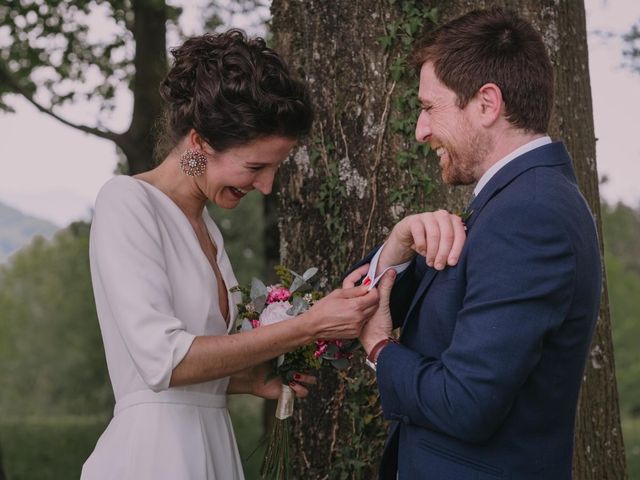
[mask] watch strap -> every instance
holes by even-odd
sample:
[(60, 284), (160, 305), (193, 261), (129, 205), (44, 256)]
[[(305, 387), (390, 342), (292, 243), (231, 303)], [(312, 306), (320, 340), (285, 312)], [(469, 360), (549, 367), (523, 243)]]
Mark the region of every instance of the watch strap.
[(366, 364), (375, 371), (376, 371), (378, 357), (381, 350), (390, 343), (399, 343), (394, 337), (388, 337), (376, 343), (370, 351), (365, 361)]

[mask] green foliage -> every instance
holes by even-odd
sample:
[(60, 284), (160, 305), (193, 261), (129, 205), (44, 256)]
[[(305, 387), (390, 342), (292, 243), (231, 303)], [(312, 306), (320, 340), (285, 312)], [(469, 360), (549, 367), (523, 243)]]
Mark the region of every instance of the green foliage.
[[(114, 95), (119, 85), (130, 83), (134, 74), (133, 57), (136, 50), (130, 47), (133, 40), (133, 13), (131, 3), (126, 0), (105, 1), (33, 0), (29, 1), (7, 0), (0, 7), (0, 21), (12, 41), (0, 48), (1, 93), (20, 89), (32, 96), (37, 90), (47, 94), (52, 105), (61, 105), (70, 101), (100, 99), (102, 110), (110, 110), (115, 106)], [(100, 37), (91, 31), (91, 23), (100, 22), (102, 26), (113, 34)], [(174, 19), (179, 15), (181, 9), (166, 7), (170, 17)]]
[[(378, 39), (379, 44), (392, 56), (390, 71), (391, 79), (398, 84), (393, 101), (392, 113), (389, 122), (390, 131), (404, 141), (404, 148), (399, 149), (395, 161), (408, 175), (408, 180), (399, 188), (391, 189), (390, 203), (401, 204), (410, 210), (412, 205), (423, 204), (420, 200), (430, 193), (434, 186), (424, 169), (424, 159), (429, 152), (429, 147), (413, 141), (415, 126), (415, 113), (421, 108), (417, 99), (418, 79), (408, 64), (408, 57), (419, 33), (437, 23), (437, 10), (414, 0), (388, 0), (392, 8), (402, 12), (396, 20), (386, 24), (386, 34)], [(368, 479), (374, 476), (386, 436), (386, 424), (382, 417), (379, 396), (373, 376), (360, 372), (353, 379), (346, 374), (341, 375), (343, 383), (339, 388), (344, 389), (340, 422), (347, 427), (349, 442), (339, 442), (336, 448), (331, 477), (341, 479)], [(344, 249), (347, 244), (340, 240), (344, 234), (344, 226), (340, 221), (340, 205), (342, 198), (347, 196), (343, 185), (338, 181), (337, 166), (333, 165), (336, 171), (330, 171), (320, 190), (321, 198), (319, 207), (326, 216), (326, 226), (332, 239), (338, 239), (333, 243)], [(338, 261), (346, 257), (346, 252), (338, 250), (336, 254)], [(343, 270), (347, 265), (338, 263)]]
[(630, 480), (635, 479), (640, 479), (640, 417), (632, 417), (623, 415), (622, 420), (623, 435), (625, 444), (626, 458), (627, 459), (628, 477)]
[(107, 418), (103, 416), (55, 416), (51, 417), (31, 417), (3, 418), (0, 422), (0, 445), (2, 445), (4, 466), (8, 480), (41, 480), (79, 478), (82, 465), (93, 449), (97, 440), (106, 426)]
[[(37, 417), (8, 417), (4, 416), (0, 420), (0, 444), (2, 448), (2, 461), (8, 480), (40, 480), (78, 478), (83, 464), (90, 454), (109, 421), (106, 415), (87, 416), (73, 415)], [(241, 457), (247, 480), (259, 480), (260, 464), (264, 454), (264, 434), (262, 426), (263, 401), (259, 398), (247, 395), (237, 395), (229, 398), (229, 407)]]
[(429, 146), (412, 141), (415, 132), (416, 114), (421, 108), (418, 99), (418, 80), (415, 72), (408, 62), (409, 57), (419, 35), (426, 29), (433, 27), (438, 21), (437, 8), (429, 8), (420, 2), (413, 0), (389, 0), (391, 4), (402, 10), (402, 17), (386, 26), (387, 34), (379, 38), (379, 43), (388, 51), (399, 49), (399, 53), (393, 60), (390, 68), (392, 80), (401, 85), (401, 93), (396, 95), (393, 102), (393, 113), (389, 123), (392, 132), (397, 134), (399, 138), (406, 139), (404, 147), (396, 155), (396, 163), (409, 174), (409, 179), (402, 188), (392, 189), (389, 201), (395, 204), (401, 204), (410, 209), (412, 205), (423, 204), (419, 200), (430, 193), (434, 189), (434, 184), (424, 169), (423, 162), (430, 152)]
[(230, 395), (228, 405), (234, 429), (246, 480), (256, 480), (260, 479), (260, 469), (265, 450), (266, 438), (263, 426), (264, 401), (257, 397), (249, 395)]
[(637, 241), (640, 237), (640, 211), (634, 209), (621, 203), (614, 206), (610, 206), (606, 203), (602, 205), (602, 211), (605, 247), (607, 251), (619, 259), (624, 265), (625, 270), (634, 272), (640, 275), (640, 242)]
[(59, 232), (50, 243), (41, 237), (12, 257), (11, 262), (0, 269), (0, 375), (3, 387), (0, 391), (0, 410), (5, 414), (36, 414), (40, 415), (69, 413), (82, 414), (104, 413), (110, 410), (112, 401), (91, 287), (88, 260), (88, 224), (79, 222)]
[(620, 406), (623, 411), (640, 417), (640, 351), (638, 347), (640, 336), (640, 290), (640, 275), (627, 269), (619, 258), (607, 252), (606, 257), (609, 295), (613, 330), (613, 338), (616, 367), (616, 373), (620, 399)]
[(342, 207), (349, 200), (345, 184), (340, 180), (338, 163), (334, 162), (327, 162), (327, 158), (336, 152), (334, 143), (329, 139), (321, 138), (315, 135), (309, 154), (310, 162), (314, 168), (322, 170), (326, 172), (319, 187), (317, 200), (314, 206), (324, 218), (324, 225), (327, 231), (327, 238), (331, 238), (335, 247), (331, 261), (340, 272), (348, 267), (347, 263), (348, 249), (344, 240), (346, 228), (342, 219)]
[(640, 478), (640, 351), (637, 346), (640, 335), (640, 246), (638, 242), (640, 235), (640, 212), (620, 203), (614, 206), (603, 203), (602, 213), (608, 288), (612, 322), (612, 330), (616, 369), (616, 373), (629, 478)]
[(342, 420), (347, 426), (349, 441), (340, 444), (337, 451), (331, 478), (341, 479), (365, 480), (371, 478), (376, 467), (387, 435), (384, 421), (381, 412), (380, 401), (375, 378), (359, 369), (357, 374), (352, 377), (341, 376), (344, 383), (341, 387), (345, 389), (345, 399), (343, 403)]
[(637, 240), (640, 236), (640, 213), (620, 203), (614, 207), (604, 204), (602, 208), (603, 225), (609, 296), (611, 309), (614, 349), (616, 361), (616, 372), (620, 397), (620, 405), (623, 412), (631, 415), (640, 416), (640, 351), (637, 346), (640, 335), (640, 247)]

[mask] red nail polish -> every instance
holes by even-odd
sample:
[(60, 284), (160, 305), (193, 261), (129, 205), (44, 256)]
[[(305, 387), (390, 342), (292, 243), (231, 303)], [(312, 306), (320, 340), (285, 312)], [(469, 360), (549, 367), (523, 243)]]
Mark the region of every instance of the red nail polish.
[(300, 380), (301, 376), (298, 374), (294, 374), (293, 377), (296, 380)]
[(290, 383), (289, 381), (289, 385), (290, 387), (294, 387), (296, 386), (296, 382), (292, 381)]
[(368, 277), (366, 277), (363, 283), (364, 286), (368, 286), (371, 282), (371, 279)]

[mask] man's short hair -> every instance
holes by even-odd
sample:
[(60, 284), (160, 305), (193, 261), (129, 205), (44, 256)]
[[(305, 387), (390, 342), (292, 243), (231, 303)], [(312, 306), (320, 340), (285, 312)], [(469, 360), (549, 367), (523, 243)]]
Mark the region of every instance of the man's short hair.
[(507, 120), (515, 127), (537, 133), (543, 133), (547, 131), (553, 104), (554, 78), (551, 63), (541, 36), (530, 23), (508, 10), (495, 8), (487, 10), (474, 10), (439, 27), (426, 35), (414, 51), (411, 63), (418, 69), (426, 62), (432, 62), (437, 77), (447, 87), (456, 93), (459, 107), (463, 109), (485, 83), (494, 83), (500, 88), (505, 105)]

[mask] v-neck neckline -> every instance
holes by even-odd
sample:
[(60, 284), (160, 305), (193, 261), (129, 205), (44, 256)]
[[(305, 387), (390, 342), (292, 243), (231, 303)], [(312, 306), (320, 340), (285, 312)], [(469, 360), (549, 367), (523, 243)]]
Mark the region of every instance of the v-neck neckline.
[[(217, 309), (221, 317), (225, 323), (227, 332), (229, 332), (233, 324), (232, 318), (233, 314), (232, 309), (232, 304), (233, 300), (226, 281), (225, 276), (220, 267), (220, 263), (223, 253), (223, 240), (221, 236), (219, 244), (216, 240), (215, 234), (210, 227), (209, 221), (214, 222), (208, 215), (205, 215), (206, 205), (201, 213), (208, 236), (214, 248), (216, 254), (215, 259), (226, 294), (228, 318), (225, 318), (220, 307), (220, 298), (218, 298)], [(215, 270), (208, 257), (201, 246), (197, 235), (188, 217), (172, 198), (159, 188), (151, 183), (141, 179), (130, 176), (130, 178), (139, 183), (149, 186), (152, 190), (157, 192), (177, 210), (188, 226), (197, 245), (200, 253), (206, 262), (209, 271), (215, 280), (217, 286), (218, 280)], [(218, 288), (218, 297), (220, 292)]]

